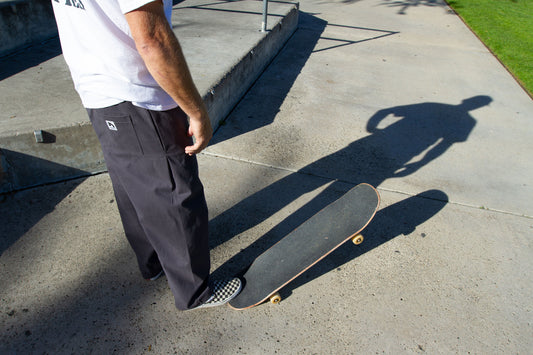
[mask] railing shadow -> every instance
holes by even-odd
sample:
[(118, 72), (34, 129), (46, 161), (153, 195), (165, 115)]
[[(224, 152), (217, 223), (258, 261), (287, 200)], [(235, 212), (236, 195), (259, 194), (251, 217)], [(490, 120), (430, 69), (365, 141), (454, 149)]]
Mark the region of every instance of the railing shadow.
[[(229, 116), (233, 119), (228, 123), (237, 129), (219, 129), (209, 144), (212, 146), (235, 137), (239, 135), (271, 124), (274, 120), (288, 94), (310, 57), (314, 53), (328, 51), (373, 40), (377, 40), (400, 33), (395, 31), (337, 24), (331, 24), (309, 13), (299, 11), (299, 21), (297, 30), (274, 59), (271, 65), (249, 90), (245, 97)], [(323, 35), (327, 27), (335, 27), (353, 31), (353, 35), (345, 38), (339, 38)], [(321, 48), (317, 45), (320, 40), (325, 40), (334, 44)], [(254, 108), (250, 109), (245, 103), (255, 101)], [(227, 122), (223, 122), (221, 126)]]

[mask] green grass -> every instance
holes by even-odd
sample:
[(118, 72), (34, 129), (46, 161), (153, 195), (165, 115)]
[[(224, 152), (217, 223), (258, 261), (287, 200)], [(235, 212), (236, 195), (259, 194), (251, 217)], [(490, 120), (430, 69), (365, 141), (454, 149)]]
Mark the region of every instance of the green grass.
[(447, 2), (490, 49), (519, 81), (532, 96), (533, 92), (533, 0), (448, 0)]

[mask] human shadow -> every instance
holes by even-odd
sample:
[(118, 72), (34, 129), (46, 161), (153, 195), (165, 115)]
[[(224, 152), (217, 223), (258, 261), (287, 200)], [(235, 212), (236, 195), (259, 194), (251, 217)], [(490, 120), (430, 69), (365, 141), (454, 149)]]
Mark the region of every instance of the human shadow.
[[(224, 275), (237, 272), (245, 267), (264, 251), (274, 244), (303, 222), (341, 196), (354, 185), (365, 182), (377, 187), (389, 178), (401, 178), (414, 173), (446, 152), (453, 144), (466, 141), (477, 121), (470, 115), (471, 111), (489, 104), (493, 100), (487, 96), (475, 96), (455, 105), (440, 103), (421, 103), (378, 110), (368, 121), (366, 127), (369, 135), (355, 141), (339, 151), (318, 160), (279, 180), (250, 196), (214, 218), (211, 222), (211, 228), (214, 232), (212, 240), (213, 247), (222, 243), (258, 225), (304, 195), (318, 189), (323, 189), (320, 193), (222, 266), (215, 273)], [(429, 190), (421, 195), (425, 198), (440, 201), (447, 201), (446, 193), (438, 190)], [(414, 211), (414, 205), (423, 199), (417, 198), (403, 203)], [(403, 233), (402, 225), (388, 234), (395, 236)], [(421, 224), (424, 220), (413, 218), (418, 214), (411, 211), (403, 211)], [(390, 212), (380, 212), (375, 223), (379, 223), (380, 216)], [(395, 211), (403, 205), (387, 209)], [(414, 229), (416, 224), (411, 223), (410, 229)]]

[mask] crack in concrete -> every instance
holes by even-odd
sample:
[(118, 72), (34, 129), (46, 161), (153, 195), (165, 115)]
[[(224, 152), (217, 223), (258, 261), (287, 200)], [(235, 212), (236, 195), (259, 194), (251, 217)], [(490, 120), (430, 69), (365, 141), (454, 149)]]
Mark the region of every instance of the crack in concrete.
[[(222, 154), (203, 151), (201, 155), (230, 160), (278, 170), (321, 178), (331, 181), (337, 181), (350, 184), (356, 184), (355, 182), (346, 180), (338, 179), (323, 175), (319, 175), (315, 173), (303, 172), (297, 169), (293, 169), (285, 167), (273, 165), (242, 158)], [(533, 216), (518, 213), (485, 206), (481, 206), (455, 201), (447, 201), (426, 196), (420, 196), (416, 194), (394, 189), (382, 187), (376, 187), (377, 190), (400, 194), (411, 197), (415, 197), (442, 202), (448, 204), (475, 209), (509, 215), (517, 217), (521, 217), (529, 219), (533, 219)]]

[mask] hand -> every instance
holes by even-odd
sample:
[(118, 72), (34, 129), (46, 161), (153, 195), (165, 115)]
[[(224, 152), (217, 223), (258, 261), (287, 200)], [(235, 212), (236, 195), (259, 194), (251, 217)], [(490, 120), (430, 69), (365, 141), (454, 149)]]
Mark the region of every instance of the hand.
[(188, 134), (190, 137), (194, 137), (194, 144), (191, 146), (185, 146), (185, 153), (191, 156), (200, 153), (208, 144), (212, 136), (212, 129), (209, 117), (206, 115), (201, 119), (190, 119)]
[(392, 176), (392, 177), (396, 178), (401, 177), (405, 177), (417, 171), (422, 165), (418, 162), (414, 162), (412, 163), (406, 164), (402, 167), (396, 170)]

